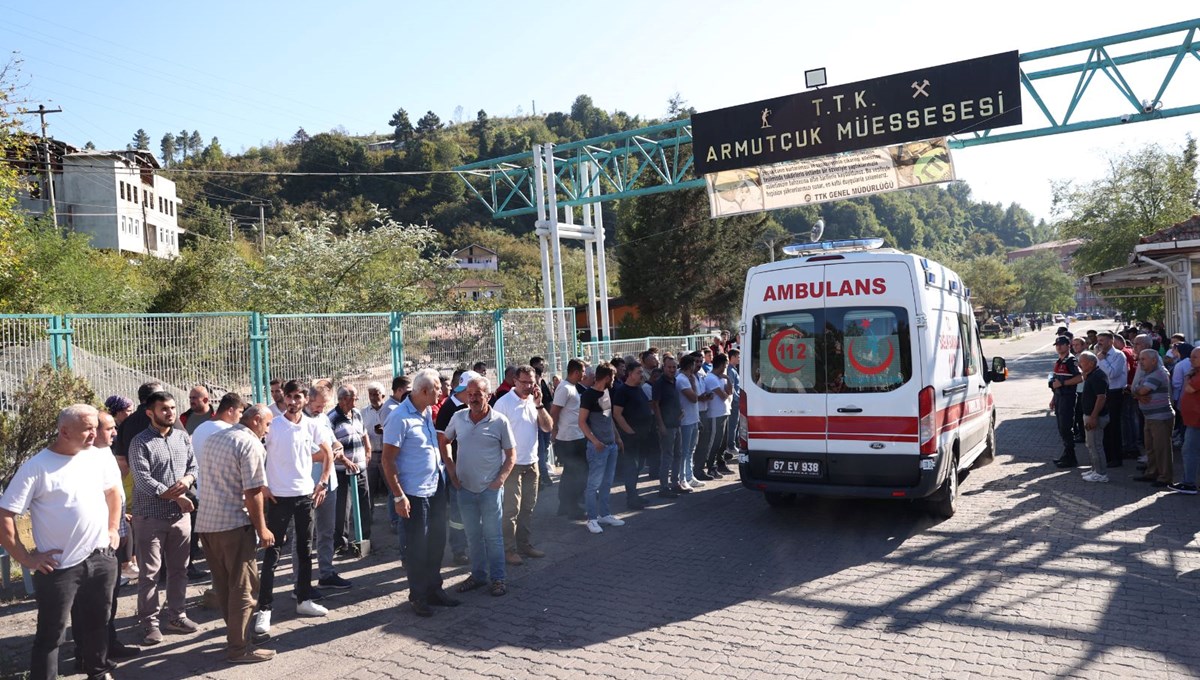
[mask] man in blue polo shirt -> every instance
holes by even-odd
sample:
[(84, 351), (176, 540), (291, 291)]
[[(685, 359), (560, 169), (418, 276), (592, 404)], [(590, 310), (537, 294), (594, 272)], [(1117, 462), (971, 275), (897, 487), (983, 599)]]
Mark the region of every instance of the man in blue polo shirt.
[(431, 414), (431, 407), (440, 396), (440, 376), (436, 370), (426, 368), (415, 375), (409, 397), (393, 410), (385, 425), (382, 462), (384, 478), (394, 498), (395, 510), (403, 520), (405, 541), (404, 558), (409, 584), (409, 601), (417, 616), (427, 617), (432, 615), (431, 605), (452, 607), (460, 604), (444, 590), (440, 570), (446, 542), (447, 526), (447, 485), (439, 450), (437, 434)]

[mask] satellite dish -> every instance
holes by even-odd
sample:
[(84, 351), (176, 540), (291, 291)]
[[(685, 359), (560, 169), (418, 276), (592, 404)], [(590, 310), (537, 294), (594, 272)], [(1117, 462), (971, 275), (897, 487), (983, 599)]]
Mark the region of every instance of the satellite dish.
[(823, 219), (819, 219), (813, 226), (810, 235), (810, 239), (812, 242), (816, 242), (820, 240), (823, 234), (825, 226), (825, 223)]

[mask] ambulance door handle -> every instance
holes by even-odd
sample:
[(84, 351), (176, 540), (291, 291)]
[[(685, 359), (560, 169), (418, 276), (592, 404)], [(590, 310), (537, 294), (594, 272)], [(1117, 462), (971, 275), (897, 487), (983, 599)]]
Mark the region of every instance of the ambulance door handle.
[(943, 396), (948, 396), (965, 392), (968, 389), (968, 385), (964, 384), (958, 386), (946, 388), (942, 391)]
[(864, 409), (857, 407), (839, 407), (836, 412), (843, 413), (861, 413)]

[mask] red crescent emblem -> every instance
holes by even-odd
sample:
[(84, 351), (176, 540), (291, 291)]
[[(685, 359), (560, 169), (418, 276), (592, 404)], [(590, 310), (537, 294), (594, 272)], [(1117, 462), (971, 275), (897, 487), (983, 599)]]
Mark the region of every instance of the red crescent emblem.
[(854, 339), (850, 340), (848, 347), (847, 356), (848, 360), (853, 368), (864, 375), (877, 375), (882, 373), (889, 367), (893, 360), (895, 352), (895, 349), (890, 338), (887, 341), (889, 349), (888, 355), (884, 359), (878, 366), (866, 366), (857, 361), (854, 354)]
[(800, 337), (800, 333), (797, 329), (791, 328), (787, 328), (775, 333), (771, 339), (768, 348), (768, 356), (771, 364), (778, 372), (785, 374), (790, 374), (798, 372), (802, 369), (802, 365), (791, 366), (783, 362), (786, 357), (781, 354), (780, 349), (781, 344), (787, 339), (795, 337)]

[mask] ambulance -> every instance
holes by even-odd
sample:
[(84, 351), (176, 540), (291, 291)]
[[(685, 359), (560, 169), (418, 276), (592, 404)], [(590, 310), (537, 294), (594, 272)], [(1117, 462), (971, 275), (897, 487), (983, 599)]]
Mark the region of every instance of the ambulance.
[(996, 452), (996, 415), (990, 384), (1008, 377), (1004, 359), (985, 360), (967, 288), (955, 272), (927, 258), (882, 247), (883, 239), (859, 239), (788, 246), (783, 250), (791, 257), (748, 270), (741, 325), (743, 363), (739, 421), (739, 473), (744, 487), (763, 493), (770, 506), (785, 506), (804, 495), (925, 500), (934, 515), (950, 518), (957, 509), (960, 477), (970, 468), (991, 462)]

